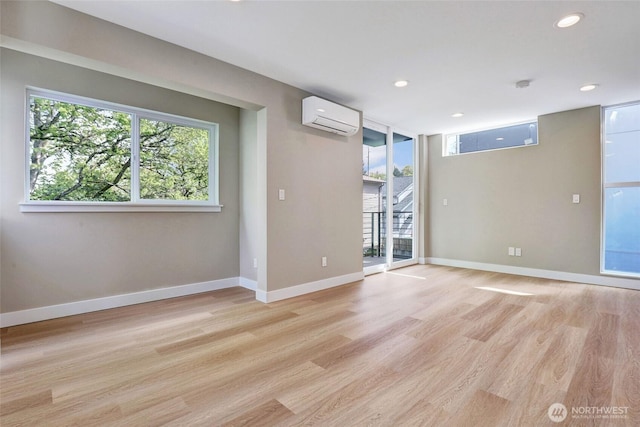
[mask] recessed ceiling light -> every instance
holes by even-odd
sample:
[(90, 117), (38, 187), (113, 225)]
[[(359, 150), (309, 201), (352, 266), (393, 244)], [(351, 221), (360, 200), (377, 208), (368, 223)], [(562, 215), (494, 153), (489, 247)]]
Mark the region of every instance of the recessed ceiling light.
[(406, 80), (399, 80), (395, 82), (394, 81), (394, 86), (399, 87), (406, 87), (408, 85), (408, 81)]
[(584, 18), (584, 14), (580, 13), (573, 13), (563, 17), (555, 23), (555, 26), (559, 28), (567, 28), (572, 26), (576, 24), (583, 18)]
[(497, 137), (496, 139), (497, 141), (501, 141), (505, 139), (502, 137)]
[(597, 88), (598, 86), (598, 84), (588, 84), (586, 85), (582, 85), (584, 86), (580, 87), (580, 91), (587, 92), (587, 91), (591, 91)]
[(464, 113), (460, 112), (456, 113), (455, 113), (451, 115), (451, 117), (458, 118), (464, 116)]

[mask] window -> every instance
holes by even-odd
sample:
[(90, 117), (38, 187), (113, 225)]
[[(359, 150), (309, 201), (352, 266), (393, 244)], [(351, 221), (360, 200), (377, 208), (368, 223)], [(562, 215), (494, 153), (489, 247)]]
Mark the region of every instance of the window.
[(217, 180), (217, 124), (53, 92), (30, 89), (28, 95), (28, 128), (27, 149), (28, 181), (24, 206), (98, 206), (151, 207), (191, 206), (218, 207)]
[(443, 147), (443, 156), (449, 156), (467, 153), (508, 148), (525, 146), (538, 144), (537, 129), (537, 121), (511, 125), (503, 127), (466, 133), (446, 135)]
[(636, 103), (614, 106), (604, 108), (603, 175), (603, 219), (602, 272), (640, 277), (640, 102)]

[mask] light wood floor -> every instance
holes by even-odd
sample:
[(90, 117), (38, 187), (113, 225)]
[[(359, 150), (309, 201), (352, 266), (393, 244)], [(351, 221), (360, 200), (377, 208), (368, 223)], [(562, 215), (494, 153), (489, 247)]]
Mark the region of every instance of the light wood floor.
[[(368, 277), (366, 281), (267, 305), (255, 301), (252, 292), (238, 288), (2, 329), (0, 424), (4, 427), (22, 425), (47, 426), (247, 425), (394, 426), (451, 426), (640, 425), (640, 292), (635, 291), (432, 266), (416, 266)], [(627, 407), (626, 419), (572, 418), (572, 408)], [(546, 410), (556, 402), (566, 405), (570, 414), (562, 424), (551, 423)], [(514, 291), (527, 295), (511, 295), (477, 287)]]

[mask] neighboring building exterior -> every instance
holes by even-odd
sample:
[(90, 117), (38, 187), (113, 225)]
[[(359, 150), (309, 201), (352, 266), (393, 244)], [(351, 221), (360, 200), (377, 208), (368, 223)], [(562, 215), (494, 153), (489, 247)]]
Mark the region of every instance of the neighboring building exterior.
[(382, 195), (385, 187), (385, 181), (383, 180), (363, 175), (363, 256), (381, 256), (380, 239), (380, 220), (381, 216), (380, 212), (384, 210), (383, 205), (383, 199)]
[[(386, 223), (385, 219), (387, 186), (386, 181), (364, 175), (363, 180), (363, 255), (368, 256), (383, 256), (385, 243), (379, 238), (386, 235)], [(412, 258), (413, 220), (413, 176), (399, 176), (394, 178), (393, 185), (393, 223), (394, 257), (403, 258)]]
[(374, 178), (369, 176), (363, 175), (363, 212), (378, 212), (383, 210), (382, 200), (382, 196), (384, 193), (385, 180)]

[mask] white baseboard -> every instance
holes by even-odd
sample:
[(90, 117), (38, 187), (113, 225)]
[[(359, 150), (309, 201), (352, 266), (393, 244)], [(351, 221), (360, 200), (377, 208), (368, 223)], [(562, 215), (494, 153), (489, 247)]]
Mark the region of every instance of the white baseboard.
[(268, 303), (290, 298), (346, 284), (365, 279), (363, 271), (354, 273), (302, 284), (282, 289), (266, 292), (262, 290), (256, 290), (256, 299), (261, 302)]
[(363, 279), (365, 275), (361, 272), (340, 276), (269, 292), (262, 291), (257, 289), (257, 282), (243, 277), (235, 277), (199, 283), (164, 288), (73, 302), (4, 313), (0, 313), (0, 327), (6, 327), (52, 319), (142, 303), (189, 295), (240, 286), (256, 292), (256, 299), (262, 302), (272, 302), (338, 286)]
[(6, 327), (80, 314), (153, 301), (234, 287), (239, 285), (239, 277), (234, 277), (217, 280), (131, 293), (49, 306), (4, 313), (0, 313), (0, 327)]
[[(119, 295), (4, 313), (0, 313), (0, 327), (6, 327), (63, 317), (130, 305), (183, 296), (239, 286), (256, 292), (256, 300), (266, 303), (273, 302), (343, 285), (365, 279), (362, 271), (267, 292), (257, 289), (257, 282), (243, 277), (236, 277)], [(495, 272), (573, 282), (640, 290), (640, 280), (608, 276), (599, 276), (538, 269), (447, 259), (428, 257), (418, 259), (420, 264), (431, 264)]]
[(242, 277), (239, 277), (239, 286), (240, 286), (249, 290), (256, 291), (257, 289), (257, 281), (256, 281)]
[(564, 281), (606, 286), (616, 287), (636, 290), (640, 290), (640, 280), (636, 279), (607, 276), (605, 275), (591, 275), (558, 271), (501, 265), (439, 258), (427, 257), (424, 263), (431, 264), (463, 268), (495, 272)]

